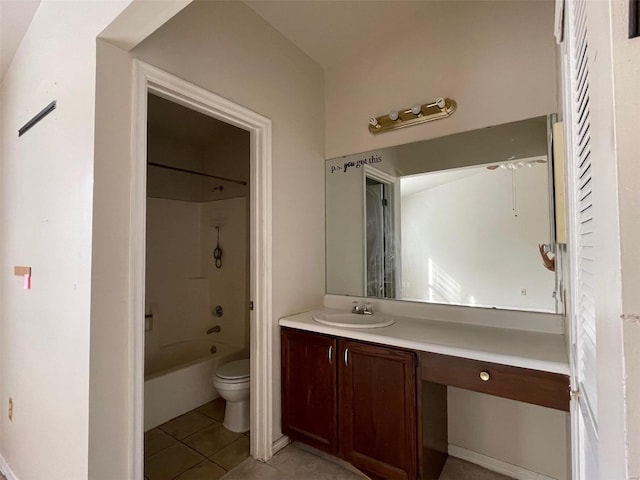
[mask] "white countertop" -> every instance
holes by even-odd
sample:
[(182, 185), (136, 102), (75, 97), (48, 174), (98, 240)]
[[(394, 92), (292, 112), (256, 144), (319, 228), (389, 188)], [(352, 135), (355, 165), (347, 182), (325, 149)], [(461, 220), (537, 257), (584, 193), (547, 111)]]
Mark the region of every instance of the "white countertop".
[(321, 312), (336, 313), (344, 311), (325, 308), (281, 318), (279, 322), (281, 326), (325, 334), (421, 351), (436, 353), (525, 368), (569, 375), (569, 364), (563, 335), (533, 332), (406, 317), (392, 315), (396, 321), (393, 325), (379, 328), (360, 329), (337, 327), (321, 324), (313, 320), (313, 315)]

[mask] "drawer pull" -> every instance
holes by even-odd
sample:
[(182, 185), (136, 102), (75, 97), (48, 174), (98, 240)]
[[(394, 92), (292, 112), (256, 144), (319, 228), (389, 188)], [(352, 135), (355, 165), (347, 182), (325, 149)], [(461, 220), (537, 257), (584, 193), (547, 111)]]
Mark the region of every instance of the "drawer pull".
[(490, 375), (489, 373), (485, 371), (481, 371), (479, 377), (480, 375), (480, 379), (485, 382), (490, 380)]
[(332, 364), (332, 358), (333, 348), (334, 347), (330, 346), (328, 352), (329, 363)]

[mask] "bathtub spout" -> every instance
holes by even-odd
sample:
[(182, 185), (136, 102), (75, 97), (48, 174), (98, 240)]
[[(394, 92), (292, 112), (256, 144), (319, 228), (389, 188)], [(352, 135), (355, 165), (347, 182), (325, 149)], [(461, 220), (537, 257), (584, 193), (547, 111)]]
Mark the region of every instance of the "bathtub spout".
[(221, 328), (219, 324), (208, 329), (206, 332), (207, 335), (213, 333), (217, 333), (221, 331)]

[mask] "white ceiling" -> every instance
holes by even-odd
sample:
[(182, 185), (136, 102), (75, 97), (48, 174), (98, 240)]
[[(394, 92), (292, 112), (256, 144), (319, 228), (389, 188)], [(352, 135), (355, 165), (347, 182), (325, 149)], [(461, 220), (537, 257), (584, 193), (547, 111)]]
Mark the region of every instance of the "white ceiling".
[[(378, 1), (327, 0), (245, 0), (247, 5), (326, 70), (357, 56), (359, 52), (375, 47), (377, 42), (381, 42), (396, 29), (418, 28), (426, 22), (433, 21), (434, 9), (439, 2), (435, 1), (384, 0)], [(40, 0), (0, 0), (0, 79), (4, 74), (38, 7)]]
[(373, 48), (396, 32), (408, 29), (424, 27), (425, 22), (433, 21), (435, 7), (442, 2), (430, 1), (384, 0), (380, 1), (330, 0), (245, 0), (246, 4), (325, 69), (329, 69), (357, 56), (359, 52)]
[(249, 134), (239, 128), (201, 113), (155, 95), (151, 94), (148, 100), (148, 132), (150, 137), (159, 138), (177, 145), (189, 145), (199, 148), (211, 148), (228, 140), (229, 137), (236, 137), (243, 134), (237, 132), (245, 132), (248, 138)]
[(457, 181), (476, 175), (487, 172), (500, 172), (500, 169), (496, 170), (496, 167), (505, 164), (520, 162), (527, 164), (531, 167), (535, 167), (547, 163), (546, 156), (536, 156), (536, 157), (513, 159), (510, 161), (497, 162), (490, 164), (475, 165), (468, 167), (439, 171), (407, 176), (401, 178), (401, 196), (403, 197), (438, 187), (438, 186)]
[(475, 166), (473, 167), (467, 167), (459, 169), (448, 170), (437, 172), (431, 172), (424, 174), (415, 175), (401, 178), (401, 196), (403, 197), (438, 187), (438, 186), (457, 181), (482, 173), (487, 170), (485, 166)]
[(4, 76), (4, 74), (8, 68), (23, 37), (27, 30), (40, 3), (40, 0), (0, 0), (0, 81)]

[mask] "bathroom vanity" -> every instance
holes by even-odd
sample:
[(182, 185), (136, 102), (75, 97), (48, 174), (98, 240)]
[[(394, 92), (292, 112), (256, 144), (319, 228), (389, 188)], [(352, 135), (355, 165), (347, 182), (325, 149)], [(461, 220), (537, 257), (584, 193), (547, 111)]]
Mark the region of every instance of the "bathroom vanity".
[(282, 334), (283, 394), (283, 430), (286, 434), (341, 457), (368, 472), (375, 473), (384, 478), (416, 478), (416, 413), (416, 356), (412, 351), (284, 328)]
[[(283, 433), (347, 460), (374, 478), (436, 480), (449, 453), (511, 474), (519, 468), (521, 478), (566, 478), (564, 413), (570, 409), (569, 364), (564, 333), (564, 285), (568, 279), (556, 230), (556, 199), (554, 195), (554, 163), (550, 144), (553, 114), (326, 160), (326, 309), (281, 318)], [(520, 439), (509, 422), (528, 424), (529, 441), (550, 447), (531, 450), (530, 458), (514, 446)], [(552, 409), (548, 411), (470, 394), (468, 390)], [(554, 252), (558, 257), (558, 269), (548, 267)], [(502, 426), (493, 422), (493, 417), (504, 414)], [(369, 302), (373, 302), (375, 314), (367, 317)], [(549, 454), (555, 455), (552, 468), (547, 468)]]
[(282, 342), (282, 382), (283, 432), (289, 436), (344, 459), (374, 478), (437, 480), (447, 457), (447, 385), (560, 410), (568, 411), (570, 397), (568, 360), (563, 335), (523, 331), (396, 316), (392, 326), (371, 329), (336, 327), (317, 322), (312, 317), (338, 311), (323, 309), (280, 319)]

